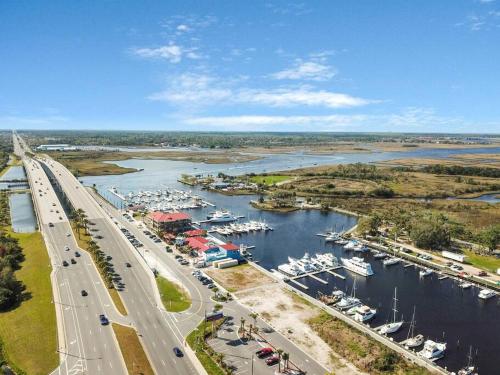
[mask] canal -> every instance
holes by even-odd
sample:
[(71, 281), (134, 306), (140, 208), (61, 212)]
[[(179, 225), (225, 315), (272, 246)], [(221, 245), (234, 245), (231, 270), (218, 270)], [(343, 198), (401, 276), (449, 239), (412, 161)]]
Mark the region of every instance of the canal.
[(13, 193), (9, 195), (9, 201), (11, 220), (11, 225), (14, 232), (22, 233), (27, 232), (32, 232), (36, 231), (37, 225), (31, 194), (29, 193)]

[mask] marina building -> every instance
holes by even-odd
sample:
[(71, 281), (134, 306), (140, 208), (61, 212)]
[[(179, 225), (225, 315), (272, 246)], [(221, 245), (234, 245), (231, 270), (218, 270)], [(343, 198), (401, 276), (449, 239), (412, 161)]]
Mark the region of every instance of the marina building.
[(160, 232), (171, 232), (176, 233), (183, 232), (187, 230), (191, 227), (191, 217), (187, 214), (182, 212), (166, 213), (156, 211), (150, 213), (144, 217), (144, 223), (151, 229), (157, 233)]

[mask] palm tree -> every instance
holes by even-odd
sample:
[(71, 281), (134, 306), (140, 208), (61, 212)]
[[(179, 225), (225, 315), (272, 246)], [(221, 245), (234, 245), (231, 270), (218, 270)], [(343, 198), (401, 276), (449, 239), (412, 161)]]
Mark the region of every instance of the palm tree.
[(240, 330), (244, 335), (245, 329), (245, 320), (242, 316), (240, 319)]
[(250, 313), (249, 316), (253, 319), (254, 325), (254, 327), (257, 327), (257, 318), (259, 315), (258, 313), (254, 312), (252, 313)]
[(289, 354), (289, 353), (284, 352), (286, 353), (283, 353), (282, 357), (284, 362), (284, 368), (286, 369), (288, 368)]
[(281, 372), (281, 361), (283, 350), (281, 349), (277, 349), (276, 351), (278, 355), (279, 360), (278, 363), (278, 372)]

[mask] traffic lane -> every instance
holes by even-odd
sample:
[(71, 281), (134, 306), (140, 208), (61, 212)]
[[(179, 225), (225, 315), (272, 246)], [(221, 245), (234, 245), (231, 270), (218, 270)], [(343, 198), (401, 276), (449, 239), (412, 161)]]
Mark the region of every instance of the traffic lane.
[[(67, 301), (61, 301), (66, 311), (73, 310), (75, 315), (72, 329), (77, 330), (83, 353), (80, 357), (84, 362), (81, 367), (88, 368), (89, 373), (106, 373), (112, 370), (116, 373), (124, 373), (124, 366), (120, 351), (118, 350), (111, 326), (104, 327), (100, 325), (99, 315), (104, 313), (103, 304), (96, 290), (100, 283), (99, 280), (89, 278), (87, 272), (88, 265), (80, 258), (73, 265), (70, 260), (67, 267), (60, 266), (64, 277), (64, 283), (69, 293)], [(51, 232), (56, 232), (56, 241), (65, 235), (66, 225), (56, 225)], [(75, 340), (69, 340), (70, 348), (75, 345)], [(82, 296), (81, 290), (87, 290), (88, 296)], [(59, 252), (69, 253), (63, 249)]]
[[(124, 290), (120, 292), (129, 314), (133, 319), (143, 342), (155, 364), (157, 371), (161, 373), (162, 369), (166, 371), (169, 369), (169, 363), (177, 366), (178, 373), (195, 373), (190, 363), (185, 360), (180, 360), (174, 355), (172, 350), (174, 346), (182, 347), (182, 338), (177, 335), (173, 326), (168, 327), (170, 333), (165, 328), (166, 322), (162, 318), (161, 312), (152, 296), (153, 292), (150, 278), (143, 270), (133, 255), (128, 255), (130, 250), (125, 238), (117, 230), (108, 219), (93, 219), (104, 238), (96, 240), (107, 254), (111, 255), (115, 269), (120, 275), (125, 285)], [(127, 261), (133, 266), (129, 268), (125, 266)]]

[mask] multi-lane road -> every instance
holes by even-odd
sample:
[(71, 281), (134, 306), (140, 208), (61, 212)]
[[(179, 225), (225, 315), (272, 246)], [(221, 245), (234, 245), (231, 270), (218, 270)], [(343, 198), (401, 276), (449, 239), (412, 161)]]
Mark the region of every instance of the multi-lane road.
[[(62, 363), (53, 374), (126, 374), (125, 365), (111, 326), (102, 326), (99, 321), (99, 314), (105, 314), (119, 323), (128, 324), (127, 319), (119, 315), (114, 306), (89, 255), (79, 248), (72, 234), (70, 224), (55, 192), (41, 166), (36, 160), (24, 158), (24, 164), (33, 193), (33, 201), (36, 208), (40, 230), (43, 234), (49, 254), (52, 268), (51, 279), (53, 286), (54, 303), (58, 321), (58, 350)], [(82, 290), (87, 292), (88, 296), (82, 296)], [(67, 261), (67, 266), (63, 266), (63, 261)]]

